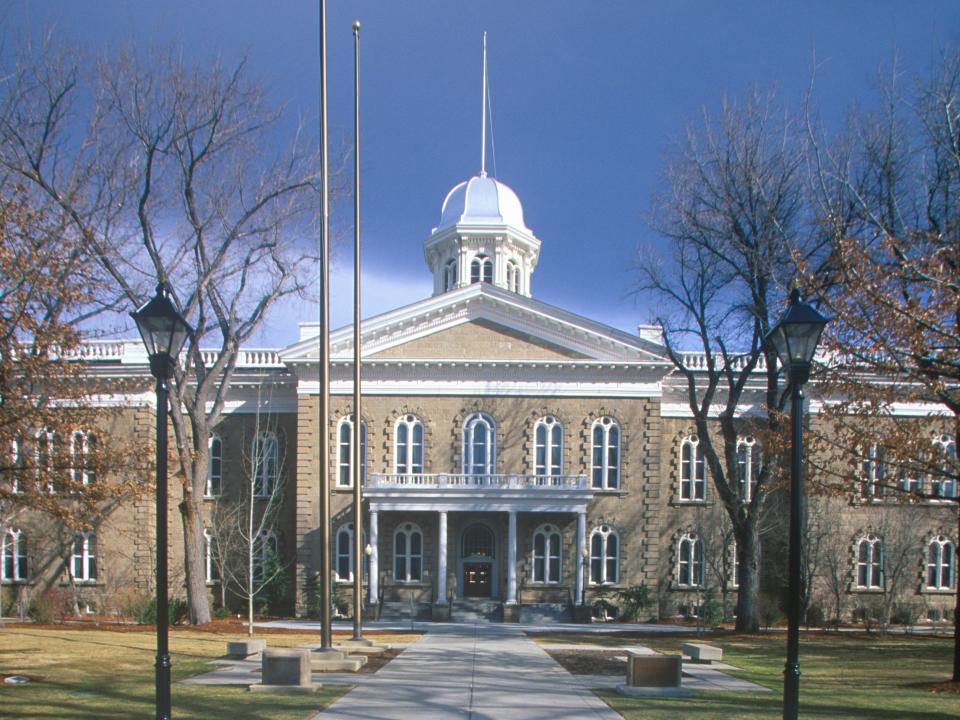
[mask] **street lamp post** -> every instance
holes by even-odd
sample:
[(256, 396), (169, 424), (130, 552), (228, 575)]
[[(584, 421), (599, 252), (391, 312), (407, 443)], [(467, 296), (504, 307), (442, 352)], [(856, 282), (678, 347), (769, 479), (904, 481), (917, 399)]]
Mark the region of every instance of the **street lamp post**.
[(168, 720), (172, 717), (170, 684), (171, 668), (168, 640), (168, 546), (167, 530), (168, 520), (167, 505), (167, 429), (168, 381), (173, 375), (179, 355), (190, 329), (172, 299), (170, 286), (162, 280), (156, 287), (155, 296), (131, 314), (143, 339), (148, 354), (151, 373), (156, 379), (156, 439), (156, 590), (157, 594), (156, 613), (157, 640), (156, 673), (156, 720)]
[(803, 400), (802, 386), (807, 382), (813, 357), (821, 334), (828, 320), (807, 303), (801, 302), (799, 291), (795, 289), (791, 292), (789, 306), (765, 338), (768, 345), (776, 351), (791, 387), (791, 421), (792, 425), (789, 548), (789, 580), (787, 657), (784, 674), (783, 720), (797, 720), (799, 707), (799, 622), (801, 579), (800, 575), (801, 555), (802, 506)]

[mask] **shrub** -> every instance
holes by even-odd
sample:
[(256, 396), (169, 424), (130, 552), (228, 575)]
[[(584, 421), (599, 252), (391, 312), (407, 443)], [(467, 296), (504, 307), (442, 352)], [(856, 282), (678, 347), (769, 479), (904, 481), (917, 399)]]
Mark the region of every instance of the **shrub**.
[(73, 593), (69, 588), (47, 587), (37, 596), (31, 599), (27, 611), (30, 618), (40, 623), (62, 622), (65, 618), (73, 615), (75, 608), (75, 599)]
[(784, 618), (784, 613), (778, 597), (774, 594), (761, 592), (757, 595), (757, 611), (758, 619), (761, 625), (767, 627), (773, 626), (782, 622)]
[(918, 621), (921, 615), (921, 611), (920, 607), (912, 603), (899, 603), (895, 605), (891, 615), (891, 622), (895, 624), (908, 625), (915, 625)]
[(307, 617), (313, 619), (319, 618), (321, 613), (321, 602), (319, 584), (319, 574), (309, 573), (304, 582), (304, 597), (305, 609)]
[[(173, 625), (180, 624), (188, 617), (189, 611), (188, 605), (185, 599), (179, 598), (172, 598), (168, 600), (168, 624)], [(153, 597), (136, 611), (135, 615), (137, 622), (141, 624), (152, 625), (156, 624), (157, 618), (157, 598)]]
[(230, 614), (229, 609), (223, 606), (218, 606), (214, 608), (213, 614), (215, 618), (221, 620), (227, 618)]
[(641, 584), (632, 586), (618, 592), (617, 596), (622, 603), (622, 619), (629, 622), (635, 622), (639, 620), (642, 613), (653, 605), (654, 602), (649, 588)]
[(722, 603), (716, 596), (714, 590), (706, 590), (703, 601), (699, 609), (699, 614), (704, 626), (717, 626), (723, 621), (723, 608)]

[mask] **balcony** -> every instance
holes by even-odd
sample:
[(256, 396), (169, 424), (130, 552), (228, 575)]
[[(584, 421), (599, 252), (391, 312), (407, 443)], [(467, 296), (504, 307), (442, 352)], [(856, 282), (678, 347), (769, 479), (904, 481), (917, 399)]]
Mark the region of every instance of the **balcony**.
[(447, 511), (497, 512), (506, 511), (529, 512), (582, 512), (594, 494), (585, 475), (559, 476), (518, 474), (498, 474), (484, 475), (453, 473), (424, 473), (418, 474), (372, 473), (362, 493), (370, 502), (372, 510)]

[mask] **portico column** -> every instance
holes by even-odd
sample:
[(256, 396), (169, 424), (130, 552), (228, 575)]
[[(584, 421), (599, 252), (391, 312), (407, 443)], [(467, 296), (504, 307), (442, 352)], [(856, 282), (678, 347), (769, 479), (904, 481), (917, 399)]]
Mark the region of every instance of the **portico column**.
[(438, 605), (444, 605), (448, 604), (447, 591), (447, 511), (440, 511), (438, 521), (438, 557), (436, 587), (436, 597)]
[(586, 579), (584, 574), (585, 566), (585, 561), (581, 554), (586, 544), (586, 512), (579, 512), (577, 518), (577, 528), (576, 551), (577, 564), (576, 575), (576, 604), (582, 605), (584, 597), (584, 587)]
[(507, 591), (506, 604), (516, 604), (517, 598), (516, 552), (517, 540), (517, 515), (515, 511), (509, 511), (508, 534), (507, 580)]
[(370, 510), (369, 515), (369, 526), (371, 551), (369, 559), (369, 576), (368, 580), (369, 596), (369, 602), (372, 604), (377, 604), (379, 591), (378, 586), (379, 581), (378, 560), (378, 511), (374, 510)]

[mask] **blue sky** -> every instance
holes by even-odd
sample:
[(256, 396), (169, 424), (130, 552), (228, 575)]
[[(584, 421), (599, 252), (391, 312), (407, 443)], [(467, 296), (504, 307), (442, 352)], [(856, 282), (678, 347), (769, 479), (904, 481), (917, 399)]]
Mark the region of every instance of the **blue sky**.
[[(940, 46), (960, 41), (960, 2), (950, 1), (662, 2), (621, 1), (489, 0), (481, 3), (450, 0), (330, 0), (328, 10), (331, 141), (336, 148), (352, 136), (352, 20), (362, 21), (362, 159), (364, 316), (428, 296), (432, 288), (421, 245), (439, 219), (441, 201), (453, 185), (480, 171), (480, 36), (487, 30), (497, 177), (518, 192), (528, 225), (544, 244), (533, 280), (533, 297), (633, 332), (649, 313), (630, 296), (637, 247), (659, 245), (644, 221), (652, 194), (659, 188), (669, 144), (702, 109), (715, 110), (724, 96), (739, 97), (752, 85), (776, 89), (783, 99), (797, 104), (817, 63), (816, 99), (828, 123), (838, 124), (852, 101), (871, 97), (879, 69), (898, 53), (905, 72), (923, 72)], [(125, 45), (178, 43), (200, 61), (214, 53), (232, 61), (246, 55), (252, 74), (294, 113), (314, 122), (318, 112), (318, 2), (283, 0), (95, 0), (0, 0), (0, 18), (6, 43), (45, 26), (96, 51)], [(337, 208), (332, 222), (346, 242), (335, 254), (331, 316), (336, 327), (351, 318), (351, 207)], [(257, 343), (280, 346), (296, 339), (296, 320), (313, 320), (314, 309), (298, 305), (271, 316)]]

